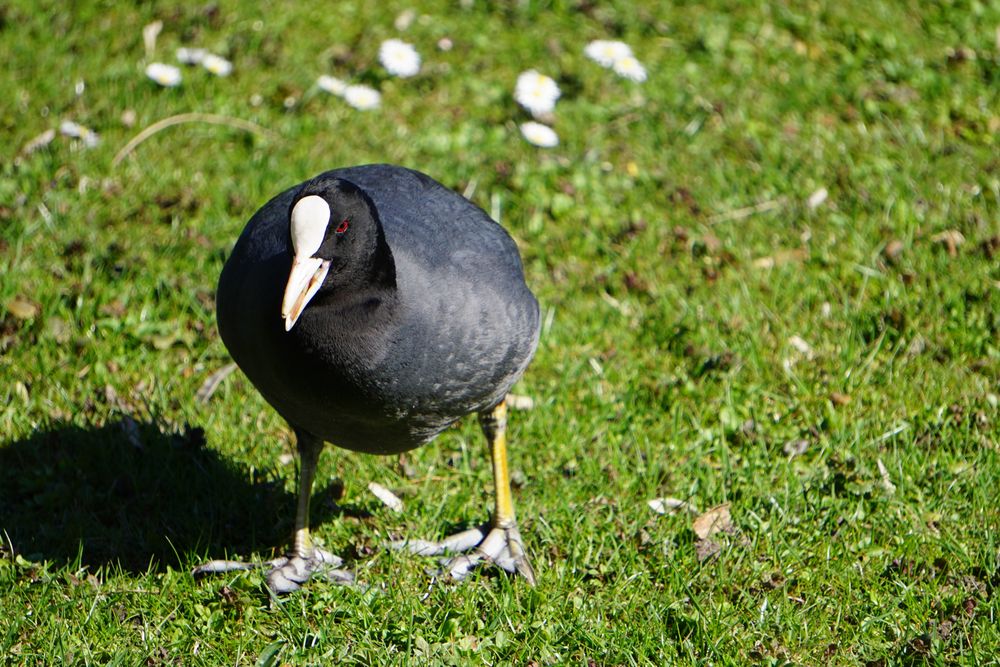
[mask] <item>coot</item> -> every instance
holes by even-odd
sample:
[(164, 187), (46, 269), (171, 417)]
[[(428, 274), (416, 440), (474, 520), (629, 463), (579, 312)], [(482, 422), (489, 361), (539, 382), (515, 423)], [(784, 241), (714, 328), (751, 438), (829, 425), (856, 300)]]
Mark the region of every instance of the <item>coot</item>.
[[(397, 545), (423, 555), (473, 550), (448, 562), (446, 570), (458, 579), (480, 561), (490, 561), (535, 583), (515, 520), (506, 461), (506, 395), (533, 357), (539, 337), (539, 305), (525, 283), (518, 250), (509, 235), (481, 209), (421, 172), (393, 165), (379, 164), (334, 169), (289, 189), (272, 199), (249, 220), (223, 269), (217, 291), (217, 318), (221, 336), (237, 365), (295, 432), (300, 465), (294, 540), (289, 555), (269, 562), (268, 584), (276, 593), (294, 590), (315, 573), (340, 582), (352, 579), (337, 557), (313, 545), (308, 528), (309, 498), (317, 462), (324, 443), (372, 454), (395, 454), (423, 445), (465, 415), (476, 413), (491, 449), (496, 495), (490, 523), (439, 542), (412, 541)], [(236, 561), (213, 561), (194, 570), (197, 574), (253, 567)]]

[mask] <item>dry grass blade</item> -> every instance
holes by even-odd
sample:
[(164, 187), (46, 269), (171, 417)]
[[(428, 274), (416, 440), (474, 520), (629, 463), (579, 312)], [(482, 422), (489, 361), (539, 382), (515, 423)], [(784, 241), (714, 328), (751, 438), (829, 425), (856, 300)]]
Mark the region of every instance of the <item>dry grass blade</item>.
[(204, 404), (208, 402), (223, 380), (236, 369), (236, 363), (231, 363), (224, 366), (210, 375), (203, 383), (197, 392), (196, 397), (197, 402)]
[(115, 167), (140, 144), (155, 134), (165, 129), (176, 125), (188, 123), (202, 123), (226, 126), (270, 137), (275, 136), (272, 132), (261, 126), (246, 120), (213, 114), (192, 112), (176, 115), (161, 120), (144, 129), (119, 150), (112, 161), (112, 166)]
[(29, 155), (51, 143), (55, 139), (56, 133), (54, 129), (48, 129), (25, 143), (20, 152), (21, 155)]
[(388, 489), (377, 482), (369, 482), (368, 489), (388, 507), (397, 513), (403, 511), (403, 504), (402, 500)]
[(710, 224), (746, 218), (756, 214), (778, 209), (785, 205), (787, 201), (787, 197), (779, 197), (779, 198), (762, 202), (755, 205), (735, 209), (717, 214), (708, 219)]

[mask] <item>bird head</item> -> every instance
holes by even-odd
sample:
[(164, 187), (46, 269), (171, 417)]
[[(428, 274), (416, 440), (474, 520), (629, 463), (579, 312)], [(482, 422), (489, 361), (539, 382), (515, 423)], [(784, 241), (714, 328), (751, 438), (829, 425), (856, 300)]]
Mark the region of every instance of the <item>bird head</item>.
[(281, 311), (286, 331), (290, 331), (306, 307), (320, 291), (360, 287), (371, 279), (376, 264), (383, 261), (378, 251), (385, 242), (374, 205), (368, 196), (356, 186), (342, 179), (321, 177), (305, 184), (296, 195), (289, 212), (289, 230), (293, 254), (291, 267), (283, 297)]

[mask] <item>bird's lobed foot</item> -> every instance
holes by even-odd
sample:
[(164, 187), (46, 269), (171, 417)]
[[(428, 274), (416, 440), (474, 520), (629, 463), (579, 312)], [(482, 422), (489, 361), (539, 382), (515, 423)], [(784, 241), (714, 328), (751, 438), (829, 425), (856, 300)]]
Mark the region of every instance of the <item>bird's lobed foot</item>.
[(272, 568), (267, 576), (268, 587), (277, 594), (285, 594), (297, 590), (307, 581), (314, 576), (319, 576), (333, 583), (348, 585), (354, 583), (354, 573), (339, 568), (343, 562), (341, 558), (319, 548), (315, 548), (305, 555), (294, 554), (271, 561)]
[(319, 576), (337, 584), (353, 584), (355, 575), (347, 570), (339, 569), (343, 562), (341, 558), (322, 549), (314, 548), (300, 554), (296, 553), (260, 563), (225, 560), (212, 560), (193, 569), (192, 574), (197, 577), (203, 575), (268, 567), (267, 584), (270, 590), (277, 594), (286, 594), (297, 590), (313, 576)]
[(470, 529), (436, 542), (423, 540), (404, 540), (393, 542), (390, 546), (395, 549), (408, 551), (416, 555), (429, 556), (456, 553), (461, 554), (442, 561), (442, 572), (455, 580), (463, 580), (478, 564), (491, 562), (508, 572), (523, 575), (530, 585), (535, 585), (535, 576), (524, 548), (523, 542), (516, 524), (504, 527), (487, 525), (479, 528)]

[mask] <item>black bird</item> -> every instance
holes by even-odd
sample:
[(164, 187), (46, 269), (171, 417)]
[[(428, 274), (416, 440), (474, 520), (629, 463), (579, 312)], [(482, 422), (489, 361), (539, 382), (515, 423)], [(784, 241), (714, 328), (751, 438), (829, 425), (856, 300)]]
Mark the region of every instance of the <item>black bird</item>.
[[(330, 170), (269, 200), (248, 222), (222, 272), (217, 293), (217, 318), (221, 336), (237, 365), (295, 432), (300, 465), (294, 540), (289, 555), (269, 562), (268, 585), (277, 592), (293, 591), (316, 572), (334, 580), (350, 580), (350, 573), (336, 569), (343, 561), (312, 544), (308, 527), (309, 499), (318, 459), (325, 442), (364, 453), (393, 454), (421, 446), (465, 415), (476, 413), (490, 446), (496, 491), (495, 508), (489, 524), (438, 542), (412, 541), (395, 545), (423, 555), (476, 549), (449, 561), (446, 570), (457, 579), (484, 560), (535, 581), (517, 526), (511, 497), (506, 454), (506, 395), (533, 357), (539, 337), (539, 305), (525, 283), (519, 253), (510, 235), (481, 209), (423, 173), (397, 166), (380, 164)], [(195, 574), (253, 567), (236, 561), (214, 561), (196, 568)]]

